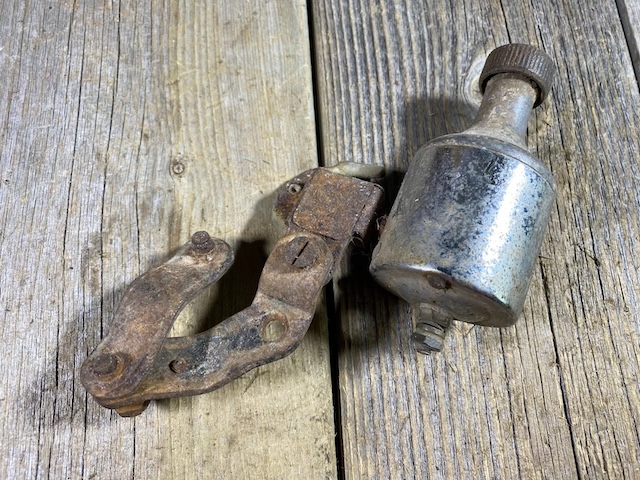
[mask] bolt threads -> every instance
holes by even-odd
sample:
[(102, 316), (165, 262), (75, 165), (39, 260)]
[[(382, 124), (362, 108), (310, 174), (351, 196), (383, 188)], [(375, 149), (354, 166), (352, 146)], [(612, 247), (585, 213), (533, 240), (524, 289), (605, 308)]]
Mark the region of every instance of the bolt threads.
[(412, 313), (416, 326), (411, 338), (415, 348), (419, 353), (428, 354), (441, 351), (444, 345), (444, 341), (449, 327), (451, 323), (451, 316), (447, 313), (438, 311), (433, 309), (431, 305), (422, 303), (412, 305)]
[(446, 329), (440, 326), (427, 323), (418, 323), (411, 337), (415, 348), (419, 353), (428, 354), (441, 351), (443, 347), (446, 334)]

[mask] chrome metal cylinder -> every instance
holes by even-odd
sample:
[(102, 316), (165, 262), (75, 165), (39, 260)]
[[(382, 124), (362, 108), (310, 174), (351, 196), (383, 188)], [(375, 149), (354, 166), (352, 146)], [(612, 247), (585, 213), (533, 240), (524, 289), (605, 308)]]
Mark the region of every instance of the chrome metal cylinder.
[(553, 180), (548, 169), (526, 150), (526, 126), (531, 109), (545, 98), (553, 75), (553, 65), (547, 55), (532, 47), (521, 45), (508, 45), (491, 52), (481, 79), (484, 95), (482, 104), (472, 126), (464, 132), (439, 138), (422, 147), (411, 164), (388, 218), (370, 267), (372, 274), (380, 284), (413, 305), (417, 327), (414, 339), (418, 350), (425, 353), (439, 350), (450, 318), (484, 326), (506, 327), (515, 323), (522, 310), (555, 197)]

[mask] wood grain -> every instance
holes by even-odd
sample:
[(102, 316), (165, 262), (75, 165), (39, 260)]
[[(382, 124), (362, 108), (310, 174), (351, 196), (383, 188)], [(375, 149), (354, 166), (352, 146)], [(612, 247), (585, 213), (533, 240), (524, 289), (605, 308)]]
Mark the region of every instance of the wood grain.
[(624, 30), (631, 59), (637, 79), (640, 79), (640, 3), (634, 0), (617, 0), (617, 4), (621, 22)]
[(552, 170), (558, 184), (557, 202), (522, 319), (514, 328), (499, 330), (455, 325), (444, 352), (430, 357), (416, 356), (410, 346), (411, 321), (407, 306), (375, 285), (367, 273), (368, 258), (358, 259), (345, 268), (336, 288), (340, 341), (338, 363), (345, 478), (637, 478), (640, 474), (640, 403), (639, 399), (640, 333), (638, 270), (639, 209), (640, 95), (615, 2), (526, 1), (378, 2), (324, 0), (314, 4), (313, 17), (323, 154), (327, 164), (344, 160), (386, 165), (389, 199), (393, 199), (413, 153), (430, 138), (467, 127), (480, 100), (476, 81), (489, 50), (511, 41), (539, 45), (556, 60), (559, 72), (550, 100), (532, 115), (528, 146)]
[(0, 23), (0, 137), (2, 141), (0, 192), (0, 345), (4, 364), (0, 385), (0, 478), (322, 478), (335, 476), (334, 433), (326, 319), (322, 311), (300, 349), (287, 359), (256, 370), (213, 394), (183, 400), (156, 402), (139, 418), (125, 420), (95, 404), (77, 380), (80, 365), (106, 332), (124, 288), (133, 278), (165, 259), (196, 230), (205, 229), (233, 244), (239, 261), (219, 287), (182, 316), (174, 333), (192, 332), (249, 304), (271, 235), (270, 226), (271, 194), (280, 183), (317, 163), (308, 30), (305, 2), (215, 2), (44, 2), (3, 2)]
[[(282, 181), (317, 163), (307, 14), (305, 2), (43, 2), (2, 2), (0, 25), (0, 283), (0, 349), (5, 360), (0, 382), (0, 478), (331, 478), (336, 474), (326, 314), (323, 306), (302, 347), (289, 358), (254, 371), (217, 392), (188, 399), (156, 402), (143, 416), (128, 421), (97, 406), (76, 380), (80, 364), (105, 333), (125, 286), (139, 274), (167, 258), (194, 230), (205, 229), (233, 244), (238, 260), (223, 282), (183, 313), (172, 334), (197, 332), (248, 304), (274, 233), (270, 226), (271, 193)], [(313, 4), (312, 14), (323, 161), (330, 164), (345, 160), (386, 165), (388, 197), (392, 201), (412, 155), (426, 140), (467, 127), (481, 99), (475, 83), (486, 54), (495, 46), (515, 40), (542, 46), (558, 63), (559, 75), (550, 100), (534, 114), (530, 124), (530, 149), (552, 168), (558, 184), (558, 200), (523, 317), (514, 329), (494, 330), (455, 325), (444, 353), (427, 358), (414, 355), (409, 340), (411, 322), (407, 306), (375, 285), (367, 273), (368, 257), (358, 255), (345, 267), (335, 289), (341, 457), (338, 462), (346, 478), (635, 478), (640, 476), (640, 342), (638, 237), (640, 131), (638, 35), (639, 6), (631, 0), (580, 2), (418, 1), (378, 2), (324, 0)]]

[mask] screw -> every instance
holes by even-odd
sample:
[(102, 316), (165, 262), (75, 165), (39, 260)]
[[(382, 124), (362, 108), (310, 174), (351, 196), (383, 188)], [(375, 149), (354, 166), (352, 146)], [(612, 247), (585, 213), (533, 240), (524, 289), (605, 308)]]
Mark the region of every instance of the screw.
[(207, 231), (199, 231), (192, 234), (191, 241), (195, 249), (202, 252), (208, 252), (212, 249), (214, 244), (213, 240), (210, 236)]
[(188, 370), (189, 366), (188, 362), (183, 358), (179, 358), (170, 362), (169, 367), (172, 372), (178, 374), (183, 373)]
[(285, 248), (284, 255), (285, 260), (291, 265), (297, 268), (304, 268), (309, 266), (316, 262), (319, 254), (317, 246), (307, 237), (299, 236), (290, 241)]

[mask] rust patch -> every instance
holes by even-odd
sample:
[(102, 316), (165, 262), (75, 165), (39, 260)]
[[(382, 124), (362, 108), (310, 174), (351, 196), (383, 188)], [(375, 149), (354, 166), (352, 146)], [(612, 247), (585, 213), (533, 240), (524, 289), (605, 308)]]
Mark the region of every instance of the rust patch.
[(196, 232), (190, 241), (171, 259), (135, 280), (124, 295), (108, 335), (82, 365), (81, 381), (89, 393), (103, 406), (116, 409), (121, 416), (134, 416), (142, 413), (151, 399), (200, 394), (216, 389), (257, 366), (283, 358), (297, 347), (309, 327), (321, 292), (353, 238), (365, 238), (375, 226), (383, 197), (382, 189), (378, 185), (316, 168), (299, 175), (285, 184), (279, 191), (274, 210), (289, 229), (277, 243), (264, 267), (253, 304), (205, 332), (189, 337), (165, 338), (183, 307), (198, 293), (221, 277), (232, 264), (233, 254), (229, 246), (220, 239), (211, 238), (207, 232)]

